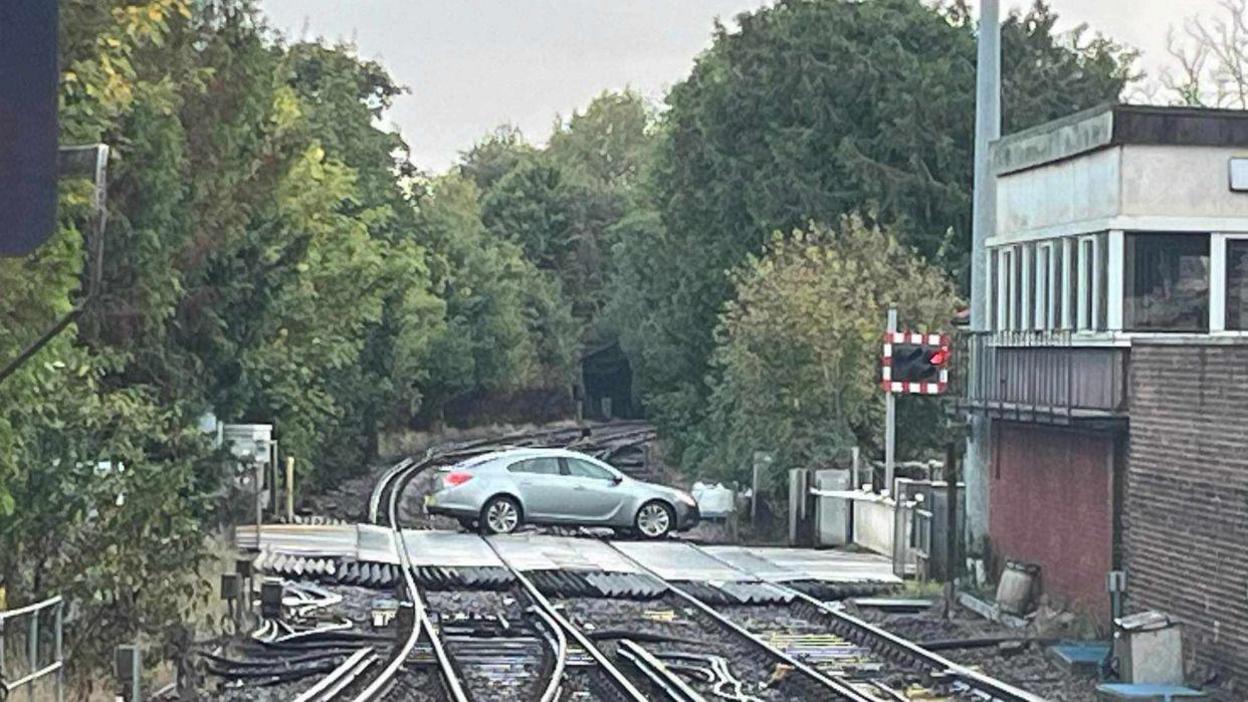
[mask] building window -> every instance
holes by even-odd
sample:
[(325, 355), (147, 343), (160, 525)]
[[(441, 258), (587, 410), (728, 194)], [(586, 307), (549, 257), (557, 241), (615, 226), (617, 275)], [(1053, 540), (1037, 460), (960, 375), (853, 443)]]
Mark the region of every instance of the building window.
[(1005, 252), (1006, 256), (1007, 294), (1006, 302), (1008, 311), (1006, 329), (1011, 330), (1017, 329), (1019, 316), (1019, 298), (1018, 289), (1021, 278), (1017, 247), (1012, 247)]
[(1034, 262), (1035, 249), (1030, 243), (1019, 246), (1021, 265), (1020, 269), (1019, 296), (1019, 324), (1018, 329), (1024, 331), (1031, 329), (1034, 307), (1034, 289), (1036, 273)]
[(1093, 329), (1104, 330), (1108, 328), (1108, 318), (1107, 314), (1108, 300), (1108, 234), (1099, 234), (1094, 237), (1094, 248), (1095, 278), (1093, 286)]
[(1054, 242), (1049, 246), (1050, 264), (1048, 323), (1050, 329), (1060, 329), (1063, 324), (1062, 315), (1064, 275), (1063, 270), (1063, 247), (1061, 242)]
[(999, 249), (988, 249), (988, 266), (989, 310), (988, 324), (991, 331), (998, 331), (1002, 328), (1000, 324), (1001, 296), (1000, 274), (1001, 266), (1001, 255)]
[(1006, 249), (997, 249), (995, 258), (997, 262), (995, 279), (997, 284), (996, 305), (997, 316), (996, 323), (996, 330), (1001, 331), (1009, 329), (1009, 281), (1011, 260), (1011, 252)]
[(1225, 296), (1225, 329), (1241, 331), (1248, 330), (1248, 240), (1240, 239), (1228, 239), (1226, 243)]
[(1093, 286), (1095, 278), (1095, 237), (1080, 237), (1077, 242), (1078, 269), (1077, 288), (1077, 321), (1076, 328), (1081, 331), (1091, 330), (1095, 328), (1093, 317), (1095, 296)]
[(1077, 321), (1078, 279), (1078, 260), (1076, 242), (1070, 238), (1064, 238), (1062, 242), (1063, 283), (1062, 288), (1062, 314), (1061, 329), (1074, 329)]
[(1052, 255), (1053, 247), (1051, 243), (1037, 245), (1035, 261), (1035, 289), (1034, 328), (1038, 330), (1044, 330), (1049, 328), (1051, 324), (1051, 301)]
[(1210, 239), (1207, 234), (1175, 234), (1129, 233), (1125, 236), (1124, 309), (1124, 328), (1129, 331), (1207, 331), (1209, 323), (1209, 303)]
[(1070, 313), (1074, 328), (1078, 331), (1097, 331), (1106, 329), (1107, 315), (1107, 274), (1106, 270), (1107, 254), (1107, 237), (1103, 233), (1078, 237), (1069, 250), (1072, 258), (1069, 269), (1071, 279), (1067, 292), (1073, 297)]

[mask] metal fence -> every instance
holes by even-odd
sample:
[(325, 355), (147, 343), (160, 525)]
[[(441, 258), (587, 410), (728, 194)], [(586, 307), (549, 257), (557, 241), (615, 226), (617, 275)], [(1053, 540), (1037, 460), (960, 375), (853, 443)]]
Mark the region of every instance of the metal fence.
[[(47, 699), (45, 695), (37, 695), (37, 690), (51, 678), (57, 702), (63, 701), (64, 689), (63, 623), (63, 597), (56, 596), (40, 602), (12, 610), (0, 611), (0, 690), (5, 698), (14, 699), (17, 691), (25, 690), (28, 700)], [(24, 654), (9, 655), (12, 648), (24, 650)]]

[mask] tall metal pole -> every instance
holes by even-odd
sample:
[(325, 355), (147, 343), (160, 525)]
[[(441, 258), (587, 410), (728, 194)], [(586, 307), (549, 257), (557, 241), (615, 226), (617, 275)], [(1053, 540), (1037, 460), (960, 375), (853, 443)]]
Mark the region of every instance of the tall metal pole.
[(993, 229), (995, 190), (995, 179), (990, 172), (989, 149), (991, 142), (999, 138), (1001, 130), (1000, 109), (1000, 41), (999, 0), (981, 0), (977, 65), (972, 237), (971, 258), (971, 326), (974, 331), (985, 331), (988, 327), (987, 312), (987, 258), (985, 242)]
[[(978, 42), (974, 168), (974, 187), (971, 259), (971, 328), (973, 332), (987, 332), (990, 328), (987, 305), (989, 289), (986, 242), (994, 230), (996, 189), (989, 159), (989, 146), (1001, 133), (1000, 101), (1001, 91), (1000, 68), (1001, 64), (999, 0), (981, 0)], [(987, 535), (988, 515), (988, 478), (990, 424), (988, 418), (972, 415), (964, 471), (967, 494), (967, 509), (966, 522), (969, 537), (978, 541)], [(979, 353), (970, 358), (972, 364), (984, 362)]]
[[(895, 471), (896, 395), (890, 389), (886, 394), (885, 461), (885, 480), (884, 489), (892, 495)], [(890, 335), (897, 331), (897, 312), (896, 308), (889, 308), (887, 319), (887, 331)]]

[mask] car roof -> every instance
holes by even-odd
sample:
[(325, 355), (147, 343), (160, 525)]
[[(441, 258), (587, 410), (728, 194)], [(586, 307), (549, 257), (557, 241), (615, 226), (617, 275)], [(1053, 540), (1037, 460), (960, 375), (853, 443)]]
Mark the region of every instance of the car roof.
[(533, 448), (521, 447), (492, 452), (468, 459), (458, 464), (462, 467), (474, 467), (496, 462), (510, 462), (524, 459), (545, 457), (556, 458), (575, 458), (595, 460), (592, 456), (582, 453), (566, 449), (552, 448)]

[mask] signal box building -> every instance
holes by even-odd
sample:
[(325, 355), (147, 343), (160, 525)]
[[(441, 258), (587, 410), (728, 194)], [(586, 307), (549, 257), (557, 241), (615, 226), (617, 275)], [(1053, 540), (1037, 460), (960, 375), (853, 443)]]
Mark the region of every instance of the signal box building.
[(968, 359), (961, 404), (988, 420), (989, 453), (979, 489), (988, 496), (988, 542), (998, 572), (1007, 559), (1038, 564), (1043, 593), (1108, 625), (1107, 573), (1127, 572), (1127, 610), (1157, 609), (1183, 621), (1188, 652), (1199, 662), (1241, 680), (1248, 680), (1248, 112), (1112, 105), (1004, 137), (992, 145), (991, 158), (996, 181), (995, 228), (987, 240), (990, 329), (963, 338)]

